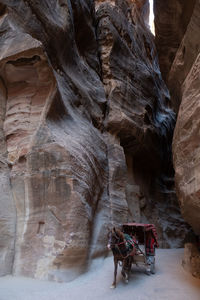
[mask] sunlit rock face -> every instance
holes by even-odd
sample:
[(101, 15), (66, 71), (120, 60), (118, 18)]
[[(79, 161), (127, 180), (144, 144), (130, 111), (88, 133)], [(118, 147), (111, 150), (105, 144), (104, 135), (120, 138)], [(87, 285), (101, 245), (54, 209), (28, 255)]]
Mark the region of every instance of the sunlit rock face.
[(4, 188), (2, 193), (0, 218), (1, 226), (0, 248), (3, 268), (2, 274), (13, 272), (13, 274), (58, 281), (70, 280), (85, 270), (92, 258), (106, 253), (107, 226), (127, 221), (152, 222), (157, 226), (161, 246), (180, 246), (187, 228), (180, 216), (173, 184), (173, 171), (171, 163), (171, 141), (175, 118), (174, 112), (169, 108), (170, 102), (168, 91), (161, 77), (152, 35), (146, 24), (148, 17), (148, 2), (144, 0), (138, 1), (123, 0), (109, 1), (78, 0), (74, 1), (11, 1), (3, 0), (0, 9), (0, 29), (2, 33), (0, 37), (0, 72), (1, 124), (0, 130), (1, 146), (1, 184)]

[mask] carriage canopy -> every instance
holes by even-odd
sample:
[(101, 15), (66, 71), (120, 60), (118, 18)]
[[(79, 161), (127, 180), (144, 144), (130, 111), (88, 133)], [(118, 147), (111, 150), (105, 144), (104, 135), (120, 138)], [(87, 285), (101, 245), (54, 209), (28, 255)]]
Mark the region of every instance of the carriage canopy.
[(139, 244), (145, 244), (146, 234), (147, 232), (151, 232), (153, 235), (155, 239), (158, 248), (158, 239), (156, 229), (154, 224), (133, 223), (124, 223), (122, 226), (122, 228), (123, 232), (124, 232), (131, 235), (136, 235), (138, 240)]

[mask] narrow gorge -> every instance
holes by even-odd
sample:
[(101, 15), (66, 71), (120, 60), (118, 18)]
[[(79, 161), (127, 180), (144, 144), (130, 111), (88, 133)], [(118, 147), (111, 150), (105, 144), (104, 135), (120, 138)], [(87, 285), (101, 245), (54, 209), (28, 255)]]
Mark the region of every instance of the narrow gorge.
[(157, 227), (160, 248), (176, 248), (185, 247), (185, 256), (183, 262), (184, 267), (195, 276), (200, 278), (200, 255), (197, 243), (200, 233), (200, 150), (199, 141), (200, 129), (199, 103), (200, 87), (200, 0), (154, 0), (155, 37), (149, 29), (149, 0), (0, 0), (0, 184), (1, 189), (0, 206), (0, 275), (26, 276), (45, 280), (68, 281), (75, 278), (87, 269), (94, 258), (107, 255), (106, 246), (108, 227), (128, 222), (153, 223)]

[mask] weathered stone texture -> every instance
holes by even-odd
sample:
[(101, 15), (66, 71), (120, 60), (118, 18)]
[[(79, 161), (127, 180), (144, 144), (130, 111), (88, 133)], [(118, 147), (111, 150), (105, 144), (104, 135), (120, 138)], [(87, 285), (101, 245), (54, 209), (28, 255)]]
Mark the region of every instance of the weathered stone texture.
[(199, 116), (200, 104), (199, 100), (200, 94), (200, 79), (199, 75), (200, 65), (200, 54), (199, 54), (193, 66), (184, 83), (182, 101), (180, 107), (173, 140), (173, 150), (175, 173), (176, 189), (177, 187), (178, 198), (180, 202), (182, 213), (184, 217), (194, 230), (196, 234), (200, 234), (200, 202), (199, 198), (200, 188), (200, 168), (199, 170), (200, 162), (199, 132), (200, 122)]
[[(103, 1), (98, 4), (97, 16), (98, 20), (97, 33), (100, 51), (100, 58), (102, 66), (102, 78), (108, 100), (108, 108), (105, 120), (106, 127), (112, 136), (116, 136), (125, 154), (127, 167), (126, 194), (121, 198), (125, 197), (128, 203), (129, 215), (129, 220), (152, 222), (156, 224), (161, 238), (160, 244), (164, 246), (180, 246), (185, 233), (185, 225), (180, 216), (173, 184), (173, 170), (171, 164), (171, 151), (170, 146), (175, 118), (173, 111), (168, 108), (170, 101), (168, 91), (161, 77), (152, 34), (147, 28), (142, 15), (145, 15), (146, 6), (141, 6), (136, 2), (116, 1), (117, 5), (108, 1)], [(122, 157), (118, 148), (118, 161)], [(121, 185), (124, 181), (124, 176), (121, 175)], [(164, 232), (161, 230), (165, 227)], [(119, 60), (119, 52), (121, 55)]]
[(193, 12), (191, 19), (188, 25), (187, 30), (181, 42), (180, 46), (178, 50), (170, 71), (168, 80), (168, 84), (172, 98), (173, 106), (177, 112), (182, 99), (182, 87), (186, 78), (192, 67), (200, 51), (200, 40), (199, 36), (200, 28), (200, 1), (197, 0)]
[[(192, 227), (196, 235), (200, 235), (200, 207), (199, 192), (200, 188), (199, 177), (199, 159), (200, 155), (199, 142), (199, 108), (200, 86), (200, 40), (199, 36), (200, 28), (200, 1), (165, 1), (167, 5), (171, 10), (167, 10), (166, 17), (162, 23), (162, 6), (165, 5), (164, 1), (155, 1), (156, 15), (156, 23), (158, 35), (156, 39), (162, 72), (165, 78), (171, 94), (172, 106), (177, 113), (177, 120), (173, 140), (173, 157), (175, 173), (175, 180), (176, 190), (180, 205), (182, 214), (184, 218)], [(170, 53), (172, 45), (176, 46), (172, 52), (171, 61), (165, 53)], [(188, 269), (190, 263), (194, 264), (188, 257), (186, 264)], [(163, 45), (169, 45), (165, 51)], [(190, 269), (193, 270), (194, 266), (190, 265)], [(170, 33), (171, 41), (169, 38), (168, 33)], [(161, 12), (161, 16), (159, 18), (159, 12)], [(175, 20), (174, 16), (179, 16)], [(165, 26), (167, 22), (169, 27)], [(163, 28), (159, 25), (163, 24)]]
[[(7, 93), (7, 100), (5, 116), (3, 127), (6, 138), (8, 163), (12, 167), (10, 175), (15, 206), (17, 214), (15, 251), (13, 273), (31, 276), (43, 279), (68, 280), (83, 271), (89, 258), (89, 253), (94, 220), (100, 199), (106, 203), (108, 197), (106, 193), (107, 163), (107, 148), (100, 131), (95, 126), (101, 128), (105, 98), (104, 89), (99, 77), (99, 64), (97, 52), (97, 45), (92, 25), (94, 21), (94, 13), (92, 1), (87, 1), (84, 5), (79, 7), (78, 2), (73, 2), (73, 11), (69, 9), (67, 3), (63, 3), (62, 9), (55, 1), (38, 3), (18, 1), (12, 1), (8, 3), (10, 12), (4, 15), (2, 23), (5, 27), (5, 33), (1, 37), (2, 41), (1, 74), (5, 82)], [(83, 36), (75, 35), (76, 26), (85, 28), (85, 35), (90, 34), (90, 49), (83, 49), (87, 43), (82, 45)], [(96, 251), (105, 252), (104, 245), (98, 242), (97, 235)], [(83, 16), (87, 16), (77, 25), (78, 11)], [(104, 223), (99, 223), (99, 230), (109, 222), (110, 213)], [(71, 22), (73, 14), (75, 25)]]
[(4, 122), (5, 118), (6, 104), (6, 88), (4, 83), (0, 78), (0, 189), (1, 193), (0, 200), (0, 235), (1, 233), (0, 242), (0, 276), (5, 275), (12, 272), (14, 252), (15, 252), (15, 238), (16, 216), (15, 209), (12, 196), (10, 180), (10, 171), (7, 162), (7, 158), (5, 137), (3, 127)]
[[(157, 37), (156, 41), (162, 73), (166, 81), (170, 91), (172, 102), (172, 106), (178, 114), (173, 140), (173, 159), (174, 163), (176, 192), (178, 197), (183, 217), (192, 227), (197, 236), (200, 234), (200, 216), (199, 183), (199, 122), (199, 106), (200, 84), (199, 78), (200, 66), (200, 41), (199, 37), (200, 27), (200, 1), (177, 1), (155, 1), (155, 20)], [(190, 264), (188, 259), (186, 264)]]
[(182, 264), (185, 270), (190, 273), (195, 277), (200, 278), (200, 254), (199, 249), (198, 249), (196, 244), (192, 243), (186, 243), (185, 246), (184, 251), (184, 255), (183, 259)]
[[(192, 227), (198, 235), (200, 231), (199, 207), (198, 184), (198, 136), (199, 119), (198, 115), (199, 97), (199, 73), (200, 67), (199, 63), (200, 43), (199, 35), (200, 27), (200, 1), (191, 2), (187, 2), (188, 8), (185, 14), (185, 0), (180, 4), (178, 0), (171, 3), (171, 11), (169, 11), (167, 19), (171, 22), (170, 32), (172, 30), (172, 37), (177, 36), (177, 32), (182, 32), (177, 40), (177, 47), (170, 70), (166, 68), (168, 74), (167, 83), (172, 96), (172, 105), (178, 113), (176, 127), (173, 139), (173, 154), (174, 160), (176, 188), (178, 197), (181, 207), (182, 213), (185, 219)], [(163, 40), (163, 44), (167, 44), (170, 40), (160, 31), (161, 37), (158, 33), (157, 41), (158, 51), (162, 57), (166, 57), (166, 51), (161, 49), (159, 38)], [(178, 5), (184, 14), (184, 18), (182, 19), (179, 31), (177, 31), (177, 20), (174, 24), (171, 20), (174, 20), (173, 16), (178, 10)], [(159, 31), (161, 29), (158, 12), (161, 11), (162, 1), (157, 1), (155, 4), (156, 12), (156, 21)], [(188, 18), (186, 23), (186, 18)], [(162, 61), (161, 68), (162, 70)]]
[(167, 82), (168, 76), (177, 51), (180, 45), (186, 30), (191, 17), (196, 0), (154, 0), (155, 27), (155, 34), (156, 32), (155, 41), (159, 58), (160, 67), (163, 77)]
[(84, 0), (66, 1), (46, 0), (42, 1), (2, 0), (0, 22), (0, 66), (1, 118), (0, 137), (2, 141), (1, 150), (4, 161), (0, 176), (7, 192), (1, 199), (5, 211), (0, 217), (9, 239), (0, 238), (3, 253), (9, 248), (6, 270), (15, 274), (60, 281), (72, 279), (85, 269), (92, 258), (106, 253), (105, 245), (108, 225), (121, 223), (128, 220), (135, 221), (154, 222), (158, 228), (159, 240), (163, 246), (181, 246), (186, 227), (180, 216), (173, 186), (173, 171), (171, 163), (171, 141), (175, 118), (174, 112), (169, 108), (169, 94), (160, 74), (153, 38), (146, 25), (148, 13), (148, 2), (144, 0), (133, 1), (129, 0), (103, 1)]

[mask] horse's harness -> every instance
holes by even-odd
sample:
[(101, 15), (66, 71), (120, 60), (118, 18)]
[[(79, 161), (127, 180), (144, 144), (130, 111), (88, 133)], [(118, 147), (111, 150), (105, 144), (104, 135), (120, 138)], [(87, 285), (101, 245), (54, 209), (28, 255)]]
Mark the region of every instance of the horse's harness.
[[(135, 247), (135, 245), (134, 240), (132, 244), (129, 240), (127, 240), (125, 241), (121, 241), (123, 242), (113, 244), (113, 246), (115, 246), (119, 252), (119, 253), (123, 259), (127, 258), (127, 257), (131, 256), (130, 253), (130, 252), (125, 256), (124, 257), (121, 251), (119, 246), (123, 244), (124, 244), (127, 250), (126, 244), (127, 242), (134, 247)], [(118, 234), (114, 233), (114, 237), (118, 240), (120, 240), (120, 237), (116, 235)]]

